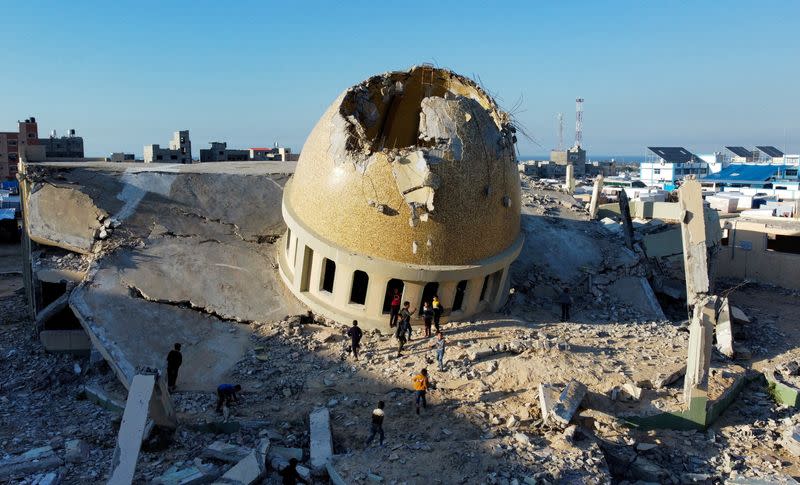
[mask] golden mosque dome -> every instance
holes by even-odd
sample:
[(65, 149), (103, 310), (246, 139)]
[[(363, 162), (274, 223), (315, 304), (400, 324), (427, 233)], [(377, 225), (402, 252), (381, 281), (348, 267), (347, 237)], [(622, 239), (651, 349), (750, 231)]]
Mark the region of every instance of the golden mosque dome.
[(342, 251), (394, 262), (425, 266), (451, 266), (472, 265), (506, 251), (518, 240), (520, 229), (520, 184), (514, 147), (515, 132), (508, 115), (499, 109), (495, 101), (473, 81), (448, 70), (426, 66), (416, 66), (407, 71), (397, 71), (374, 76), (348, 89), (335, 100), (319, 120), (303, 146), (295, 173), (284, 194), (284, 215), (298, 224), (321, 240)]

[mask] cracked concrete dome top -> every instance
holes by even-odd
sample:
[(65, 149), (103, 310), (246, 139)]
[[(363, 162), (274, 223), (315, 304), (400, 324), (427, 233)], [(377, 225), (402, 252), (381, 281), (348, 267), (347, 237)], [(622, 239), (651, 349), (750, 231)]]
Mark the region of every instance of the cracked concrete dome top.
[(469, 265), (491, 257), (509, 248), (518, 239), (520, 228), (520, 183), (514, 148), (516, 130), (491, 97), (473, 81), (448, 70), (425, 66), (416, 66), (407, 71), (398, 71), (374, 76), (348, 89), (338, 97), (321, 117), (303, 146), (294, 176), (284, 194), (284, 212), (318, 237), (344, 250), (396, 262), (434, 266)]

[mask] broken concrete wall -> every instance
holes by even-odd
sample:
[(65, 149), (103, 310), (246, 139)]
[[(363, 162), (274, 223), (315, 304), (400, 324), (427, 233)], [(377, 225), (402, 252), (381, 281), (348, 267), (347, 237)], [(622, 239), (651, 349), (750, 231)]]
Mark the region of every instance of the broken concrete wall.
[(91, 198), (76, 188), (45, 183), (35, 185), (29, 196), (26, 214), (26, 228), (31, 239), (39, 243), (57, 246), (72, 251), (83, 253), (91, 253), (96, 240), (105, 228), (103, 221), (109, 216), (106, 212), (96, 206)]

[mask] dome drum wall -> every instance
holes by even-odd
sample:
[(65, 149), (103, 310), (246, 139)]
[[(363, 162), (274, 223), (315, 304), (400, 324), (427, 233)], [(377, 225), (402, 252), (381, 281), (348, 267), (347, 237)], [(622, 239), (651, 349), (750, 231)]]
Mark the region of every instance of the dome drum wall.
[[(507, 298), (509, 283), (509, 267), (521, 250), (525, 239), (521, 235), (506, 251), (472, 265), (458, 266), (426, 266), (392, 262), (369, 257), (350, 252), (318, 237), (299, 221), (284, 203), (283, 213), (288, 229), (279, 247), (279, 274), (286, 285), (303, 303), (314, 311), (340, 322), (358, 320), (362, 328), (388, 329), (389, 305), (393, 288), (399, 288), (403, 301), (409, 301), (412, 309), (421, 309), (423, 300), (430, 302), (434, 293), (438, 296), (445, 310), (442, 320), (462, 319), (481, 311), (496, 311)], [(354, 300), (355, 287), (363, 284), (363, 299)], [(366, 275), (366, 281), (357, 281), (356, 272)]]
[[(342, 93), (320, 118), (304, 145), (292, 181), (285, 187), (283, 204), (289, 246), (282, 248), (281, 273), (285, 280), (295, 282), (297, 261), (303, 261), (307, 246), (311, 260), (306, 265), (306, 278), (323, 264), (336, 273), (324, 285), (353, 286), (342, 279), (347, 259), (360, 258), (381, 264), (371, 272), (359, 266), (351, 269), (369, 274), (368, 289), (364, 289), (365, 276), (359, 273), (352, 293), (356, 300), (383, 298), (374, 287), (378, 276), (406, 281), (406, 291), (420, 284), (439, 282), (442, 290), (461, 283), (457, 292), (465, 299), (463, 282), (470, 279), (456, 274), (466, 270), (473, 278), (486, 278), (489, 261), (504, 260), (503, 275), (493, 277), (493, 286), (507, 286), (507, 256), (514, 253), (520, 237), (520, 183), (514, 150), (515, 130), (509, 118), (475, 82), (449, 71), (420, 65), (407, 71), (387, 73), (370, 78)], [(322, 294), (320, 305), (347, 309), (350, 297)], [(292, 234), (308, 233), (297, 251), (291, 245), (300, 243)], [(323, 245), (335, 253), (322, 262)], [(304, 302), (303, 292), (298, 285), (295, 292)], [(455, 272), (445, 277), (441, 269), (448, 268)], [(407, 275), (411, 267), (419, 276)]]

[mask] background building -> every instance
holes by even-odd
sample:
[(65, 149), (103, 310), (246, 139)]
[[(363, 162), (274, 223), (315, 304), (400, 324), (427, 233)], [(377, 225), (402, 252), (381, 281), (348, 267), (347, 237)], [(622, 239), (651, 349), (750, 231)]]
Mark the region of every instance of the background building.
[(175, 132), (168, 149), (162, 148), (158, 144), (144, 145), (144, 163), (162, 163), (160, 162), (188, 164), (192, 162), (190, 135), (188, 130)]
[(646, 160), (640, 165), (640, 179), (649, 186), (659, 187), (670, 191), (675, 189), (683, 178), (688, 175), (705, 176), (708, 172), (708, 164), (698, 157), (682, 147), (648, 147), (651, 153), (646, 156)]
[(200, 150), (200, 162), (233, 161), (247, 161), (250, 156), (250, 151), (243, 149), (227, 149), (227, 142), (210, 142), (210, 148)]
[(28, 147), (36, 147), (39, 143), (37, 121), (32, 117), (18, 122), (18, 130), (15, 132), (0, 132), (0, 176), (3, 180), (16, 179), (17, 165), (19, 160), (20, 154), (27, 155), (29, 151), (32, 153), (38, 150), (28, 150)]
[(39, 138), (39, 144), (45, 147), (45, 154), (47, 158), (84, 158), (84, 141), (82, 137), (76, 135), (75, 129), (70, 129), (67, 136), (57, 137), (55, 129), (52, 131), (49, 138)]

